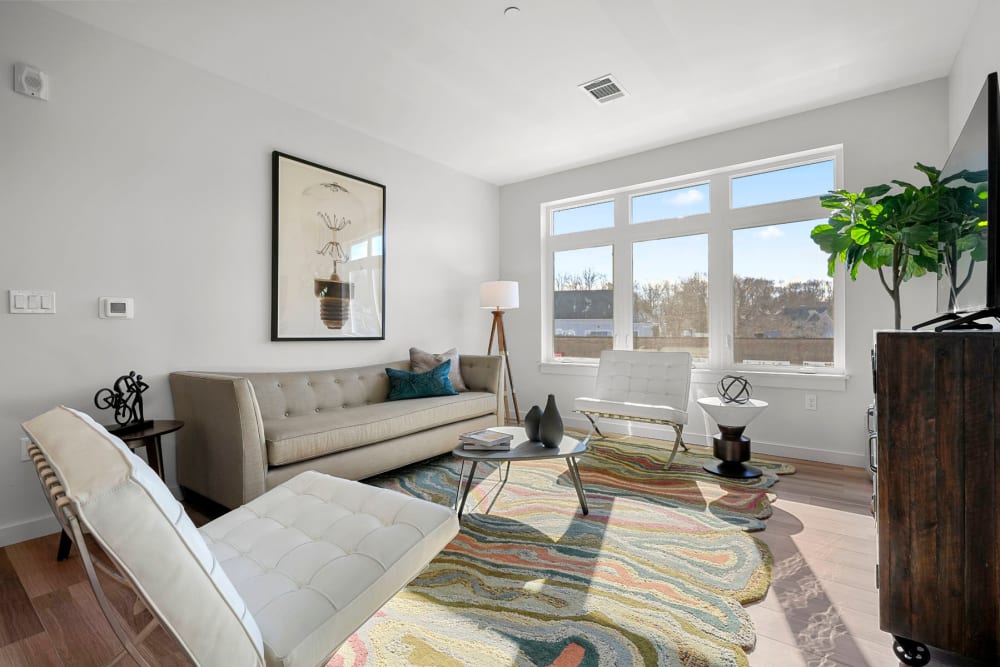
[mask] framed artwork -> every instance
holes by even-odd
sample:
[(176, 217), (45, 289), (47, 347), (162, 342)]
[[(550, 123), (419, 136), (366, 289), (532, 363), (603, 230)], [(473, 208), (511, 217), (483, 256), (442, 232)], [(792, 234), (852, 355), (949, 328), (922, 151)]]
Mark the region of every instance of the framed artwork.
[(383, 185), (279, 152), (272, 153), (273, 185), (273, 231), (271, 340), (383, 340), (385, 291), (384, 238), (386, 189)]

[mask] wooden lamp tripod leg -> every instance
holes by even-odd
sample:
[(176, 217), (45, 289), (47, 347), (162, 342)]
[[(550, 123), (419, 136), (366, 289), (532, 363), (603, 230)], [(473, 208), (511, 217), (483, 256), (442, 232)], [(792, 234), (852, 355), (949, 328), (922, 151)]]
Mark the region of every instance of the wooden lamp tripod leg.
[[(509, 388), (509, 399), (513, 403), (515, 420), (517, 425), (521, 424), (518, 405), (509, 360), (503, 323), (503, 310), (497, 309), (493, 311), (493, 319), (487, 353), (491, 355), (494, 339), (497, 341), (498, 352), (504, 359), (504, 365), (506, 369), (506, 375), (504, 380)], [(506, 396), (504, 401), (505, 415), (505, 422), (510, 422), (510, 407)]]

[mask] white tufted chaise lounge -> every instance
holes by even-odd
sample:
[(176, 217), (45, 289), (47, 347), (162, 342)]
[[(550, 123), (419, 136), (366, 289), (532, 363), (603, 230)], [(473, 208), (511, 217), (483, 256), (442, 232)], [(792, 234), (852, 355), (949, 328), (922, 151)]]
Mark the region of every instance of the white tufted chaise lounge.
[[(158, 622), (175, 637), (195, 664), (209, 666), (322, 666), (342, 642), (423, 569), (458, 532), (458, 521), (452, 509), (391, 491), (314, 472), (305, 472), (197, 530), (158, 476), (115, 437), (85, 414), (60, 406), (21, 425), (33, 441), (30, 451), (57, 517), (76, 543), (101, 607), (126, 650), (140, 665), (147, 665), (137, 647)], [(81, 535), (87, 528), (125, 582), (132, 586), (155, 620), (136, 636), (124, 629), (109, 606), (93, 568), (109, 570), (93, 560)]]
[(574, 410), (587, 416), (597, 433), (602, 436), (596, 422), (601, 418), (649, 423), (672, 426), (675, 433), (674, 446), (665, 467), (670, 467), (679, 447), (687, 448), (682, 439), (683, 426), (688, 422), (687, 407), (689, 400), (692, 359), (688, 352), (616, 351), (606, 350), (601, 353), (595, 387), (595, 396), (575, 398)]

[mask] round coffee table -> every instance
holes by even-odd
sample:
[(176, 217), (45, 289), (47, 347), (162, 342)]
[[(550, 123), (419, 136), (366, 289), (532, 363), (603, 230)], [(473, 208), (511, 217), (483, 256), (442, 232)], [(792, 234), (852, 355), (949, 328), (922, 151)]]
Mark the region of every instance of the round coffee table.
[[(587, 515), (589, 510), (576, 459), (580, 455), (586, 451), (589, 440), (589, 434), (580, 440), (565, 434), (558, 448), (547, 448), (540, 442), (528, 440), (523, 427), (491, 427), (490, 430), (512, 434), (511, 449), (498, 451), (464, 449), (460, 443), (451, 453), (462, 461), (456, 494), (457, 514), (461, 517), (479, 462), (495, 462), (499, 464), (506, 462), (506, 469), (500, 487), (497, 491), (497, 497), (508, 479), (511, 462), (560, 458), (566, 459), (568, 469), (579, 499), (583, 514)], [(471, 462), (471, 469), (465, 482), (464, 493), (462, 487), (466, 460)]]

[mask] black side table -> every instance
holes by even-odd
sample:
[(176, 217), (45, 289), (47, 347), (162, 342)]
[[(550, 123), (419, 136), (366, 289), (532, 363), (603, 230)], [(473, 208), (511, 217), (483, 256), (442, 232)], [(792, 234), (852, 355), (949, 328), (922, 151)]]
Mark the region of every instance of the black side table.
[[(117, 436), (133, 451), (141, 447), (145, 448), (149, 466), (159, 477), (165, 481), (165, 474), (162, 455), (161, 436), (177, 431), (185, 425), (181, 420), (154, 420), (151, 425), (141, 430), (135, 431)], [(61, 535), (56, 560), (61, 561), (68, 558), (72, 544), (70, 537), (63, 531)]]

